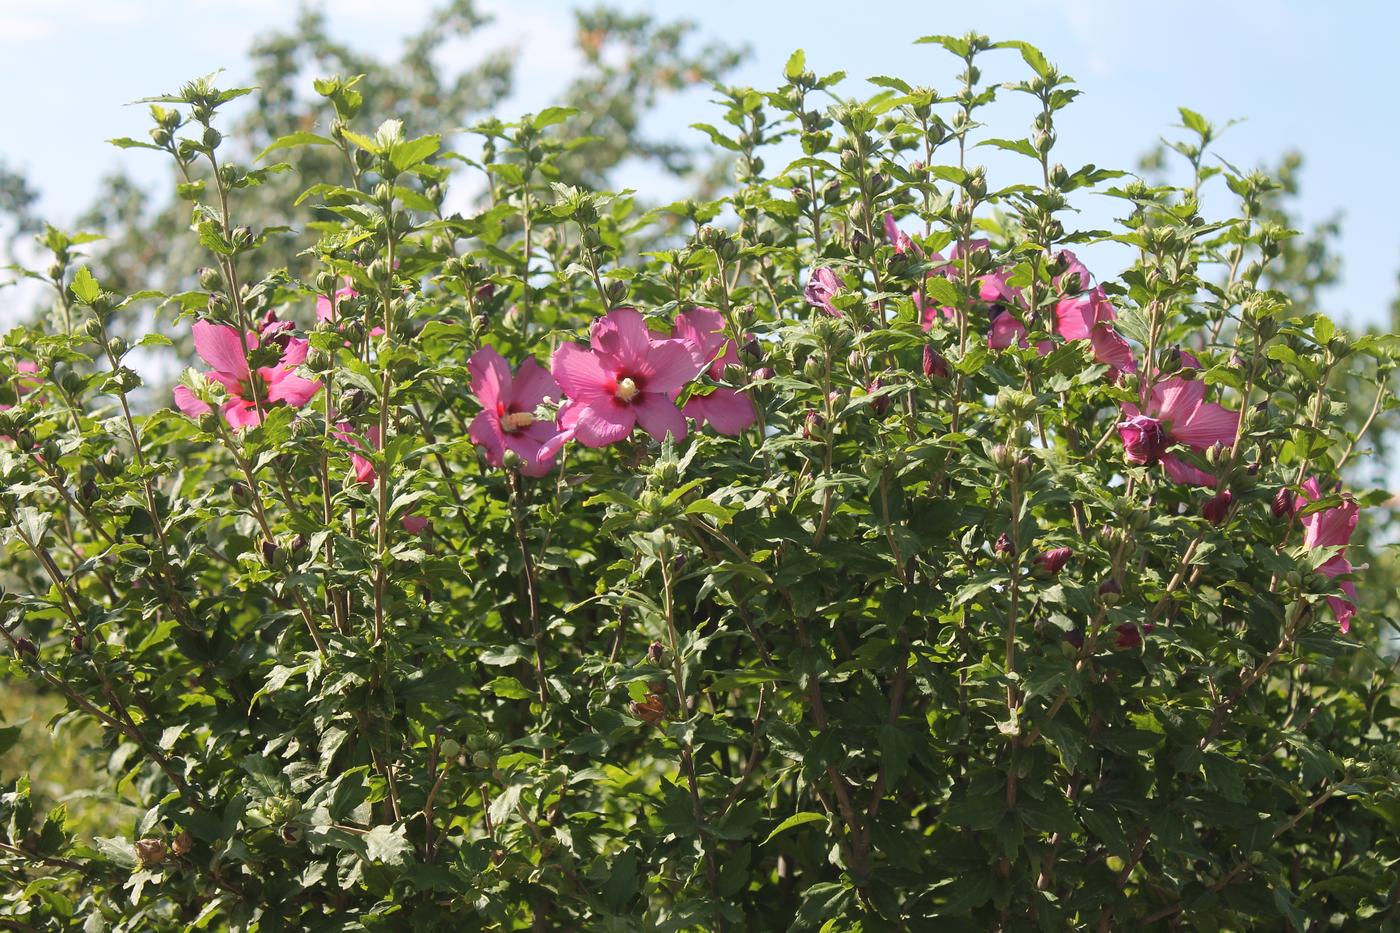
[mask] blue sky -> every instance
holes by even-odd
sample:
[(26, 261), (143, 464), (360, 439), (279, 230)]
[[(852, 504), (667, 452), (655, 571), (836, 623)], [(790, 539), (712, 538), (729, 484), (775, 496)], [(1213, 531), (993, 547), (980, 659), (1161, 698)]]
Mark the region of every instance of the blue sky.
[[(1303, 214), (1309, 222), (1343, 212), (1344, 281), (1328, 299), (1332, 315), (1350, 323), (1381, 322), (1393, 296), (1400, 259), (1400, 192), (1392, 179), (1400, 163), (1400, 107), (1393, 89), (1400, 69), (1400, 7), (1380, 0), (1339, 4), (1221, 0), (1144, 4), (1106, 0), (1029, 0), (964, 3), (864, 0), (860, 3), (714, 0), (703, 4), (621, 0), (614, 5), (697, 20), (708, 34), (748, 45), (753, 54), (734, 82), (772, 87), (790, 51), (801, 46), (815, 71), (846, 70), (853, 78), (892, 73), (931, 87), (952, 87), (954, 68), (944, 53), (911, 42), (921, 35), (978, 29), (994, 37), (1030, 40), (1077, 80), (1084, 94), (1061, 121), (1059, 158), (1071, 167), (1084, 161), (1125, 169), (1177, 121), (1177, 105), (1188, 106), (1217, 121), (1243, 117), (1218, 148), (1236, 166), (1254, 165), (1295, 147), (1305, 155)], [(156, 180), (162, 167), (151, 153), (118, 151), (102, 140), (145, 133), (146, 114), (125, 104), (222, 66), (232, 82), (247, 78), (246, 50), (254, 35), (290, 22), (295, 8), (284, 0), (0, 0), (0, 75), (7, 131), (0, 139), (0, 158), (27, 172), (43, 193), (42, 212), (59, 223), (69, 220), (91, 200), (101, 173), (122, 165), (141, 178)], [(444, 51), (458, 62), (503, 43), (518, 48), (518, 88), (511, 110), (545, 107), (578, 61), (571, 50), (571, 4), (562, 0), (481, 0), (498, 21), (478, 40)], [(384, 54), (420, 21), (433, 0), (331, 0), (325, 4), (339, 39)], [(666, 106), (653, 123), (654, 132), (690, 133), (687, 123), (718, 119), (702, 95)], [(1024, 105), (1009, 99), (989, 115), (999, 135), (1014, 135), (1029, 117)], [(1014, 76), (1018, 63), (1009, 51), (1003, 63), (983, 69), (996, 78)], [(617, 183), (645, 190), (657, 179), (640, 172)], [(1102, 223), (1114, 204), (1087, 209), (1084, 223)]]

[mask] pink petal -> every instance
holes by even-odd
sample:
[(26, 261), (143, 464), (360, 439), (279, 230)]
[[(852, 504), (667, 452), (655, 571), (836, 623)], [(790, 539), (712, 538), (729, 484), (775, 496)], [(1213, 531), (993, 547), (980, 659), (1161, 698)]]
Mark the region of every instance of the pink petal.
[(735, 389), (717, 388), (707, 396), (695, 396), (688, 400), (684, 408), (684, 414), (700, 425), (707, 422), (719, 433), (731, 436), (737, 435), (756, 422), (756, 413), (751, 398)]
[(665, 395), (649, 391), (639, 396), (632, 405), (637, 421), (645, 431), (658, 441), (663, 441), (668, 434), (672, 435), (675, 441), (679, 441), (685, 438), (687, 431), (685, 419), (672, 400)]
[(1136, 372), (1137, 366), (1131, 347), (1123, 337), (1108, 324), (1099, 324), (1092, 329), (1089, 337), (1093, 351), (1094, 358), (1099, 362), (1124, 372)]
[(261, 417), (254, 403), (238, 398), (232, 398), (224, 402), (223, 409), (225, 418), (231, 427), (240, 428), (256, 426), (260, 423)]
[(491, 345), (484, 345), (468, 360), (468, 367), (471, 377), (471, 390), (478, 400), (485, 408), (494, 408), (510, 391), (512, 380), (509, 364)]
[(532, 411), (548, 398), (558, 400), (561, 394), (560, 388), (549, 372), (532, 357), (527, 357), (519, 366), (514, 376), (507, 405), (517, 411)]
[(401, 523), (404, 530), (411, 534), (420, 535), (432, 525), (430, 519), (415, 515), (407, 515), (402, 518)]
[(321, 382), (306, 379), (283, 370), (279, 379), (269, 381), (268, 400), (273, 402), (282, 401), (297, 409), (310, 401), (321, 388)]
[(493, 408), (479, 412), (472, 422), (469, 429), (469, 438), (484, 449), (487, 462), (493, 466), (500, 466), (502, 462), (502, 455), (505, 448), (505, 436), (499, 425)]
[[(193, 326), (194, 343), (198, 354), (216, 370), (231, 375), (237, 379), (247, 378), (249, 372), (245, 352), (245, 344), (236, 329), (227, 325), (214, 324), (206, 321), (197, 321)], [(247, 349), (256, 345), (256, 339), (251, 335), (247, 335)]]
[(677, 391), (699, 376), (705, 364), (697, 362), (684, 341), (669, 339), (656, 342), (650, 349), (641, 365), (637, 367), (637, 374), (645, 378), (644, 393), (669, 393)]
[(1184, 421), (1173, 421), (1170, 431), (1173, 438), (1198, 449), (1204, 449), (1217, 444), (1231, 446), (1235, 442), (1239, 420), (1239, 414), (1212, 403), (1200, 403)]
[(305, 362), (309, 351), (309, 341), (303, 338), (290, 338), (280, 361), (280, 365), (287, 368), (293, 368)]
[(556, 350), (551, 361), (551, 372), (557, 384), (568, 397), (583, 403), (590, 403), (595, 400), (610, 399), (614, 381), (603, 369), (597, 356), (580, 345), (573, 343), (563, 343)]
[(635, 365), (646, 357), (654, 339), (641, 313), (634, 308), (615, 308), (593, 324), (590, 333), (590, 342), (595, 351), (614, 357), (625, 365)]
[(186, 415), (192, 417), (198, 417), (213, 411), (210, 405), (199, 400), (188, 387), (182, 385), (175, 387), (173, 394), (177, 408)]
[(1022, 348), (1026, 348), (1028, 344), (1026, 340), (1027, 330), (1011, 312), (1002, 311), (993, 319), (988, 337), (988, 344), (990, 348), (999, 350), (1008, 348), (1015, 342)]
[(637, 416), (633, 406), (624, 404), (606, 395), (578, 406), (573, 416), (576, 420), (573, 429), (573, 436), (582, 444), (589, 447), (602, 447), (625, 439), (632, 431), (637, 421)]
[(1175, 482), (1188, 485), (1214, 487), (1217, 483), (1217, 478), (1186, 463), (1174, 454), (1166, 454), (1161, 459), (1162, 465), (1169, 478)]
[(1174, 429), (1176, 425), (1186, 423), (1202, 403), (1205, 392), (1205, 384), (1197, 379), (1188, 380), (1178, 376), (1157, 383), (1153, 388), (1148, 407), (1149, 414), (1172, 423)]

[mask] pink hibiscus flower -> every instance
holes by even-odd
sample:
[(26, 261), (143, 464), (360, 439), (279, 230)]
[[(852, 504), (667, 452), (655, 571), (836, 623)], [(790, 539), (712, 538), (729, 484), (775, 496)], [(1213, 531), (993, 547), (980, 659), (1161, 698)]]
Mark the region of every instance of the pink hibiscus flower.
[(470, 425), (469, 438), (484, 449), (487, 461), (493, 466), (501, 467), (506, 449), (515, 451), (522, 460), (521, 472), (530, 476), (542, 476), (553, 467), (554, 455), (542, 456), (541, 450), (557, 433), (553, 423), (536, 419), (533, 411), (548, 398), (558, 398), (561, 392), (555, 380), (534, 358), (526, 358), (513, 376), (508, 362), (491, 346), (482, 346), (467, 363), (472, 377), (472, 391), (484, 408)]
[[(1300, 520), (1304, 529), (1304, 546), (1309, 549), (1321, 547), (1347, 547), (1359, 521), (1359, 505), (1347, 497), (1342, 504), (1305, 515)], [(1343, 580), (1338, 584), (1348, 598), (1328, 597), (1328, 602), (1343, 633), (1347, 633), (1356, 610), (1356, 589), (1351, 581)], [(1316, 569), (1330, 579), (1350, 574), (1354, 571), (1342, 550)], [(1317, 479), (1313, 476), (1303, 484), (1304, 492), (1297, 495), (1295, 502), (1295, 511), (1300, 511), (1310, 502), (1325, 498)]]
[[(1189, 465), (1167, 450), (1172, 444), (1181, 443), (1201, 453), (1213, 445), (1232, 446), (1238, 430), (1239, 414), (1217, 404), (1204, 402), (1206, 386), (1199, 380), (1175, 376), (1154, 384), (1145, 414), (1136, 405), (1126, 404), (1121, 407), (1126, 418), (1117, 425), (1129, 463), (1151, 466), (1160, 462), (1169, 477), (1175, 482), (1193, 485), (1214, 486), (1217, 481), (1215, 477)], [(1193, 367), (1200, 365), (1188, 354), (1183, 354)]]
[[(306, 360), (308, 348), (307, 340), (279, 335), (278, 341), (286, 340), (281, 358), (276, 366), (259, 368), (255, 373), (249, 371), (246, 352), (258, 348), (259, 336), (249, 332), (240, 339), (239, 331), (230, 326), (199, 321), (193, 327), (195, 347), (200, 357), (214, 368), (205, 375), (225, 386), (228, 396), (221, 409), (230, 427), (239, 428), (257, 425), (261, 419), (254, 398), (252, 384), (255, 379), (262, 385), (259, 393), (264, 407), (281, 403), (299, 408), (307, 403), (320, 389), (321, 383), (295, 375), (295, 368)], [(175, 404), (186, 415), (197, 417), (212, 411), (211, 406), (199, 400), (189, 388), (180, 385), (174, 389)]]
[(551, 366), (553, 377), (570, 401), (560, 411), (560, 424), (565, 430), (540, 452), (540, 457), (553, 452), (570, 436), (590, 447), (606, 446), (626, 438), (638, 424), (655, 439), (662, 440), (669, 434), (679, 441), (686, 436), (686, 421), (674, 402), (677, 393), (705, 369), (682, 340), (658, 338), (649, 331), (642, 315), (632, 308), (617, 308), (593, 323), (589, 348), (566, 342), (555, 351)]
[[(734, 342), (725, 336), (723, 317), (711, 308), (698, 307), (676, 316), (673, 336), (686, 344), (695, 360), (715, 380), (722, 380), (726, 367), (741, 365)], [(683, 413), (699, 426), (707, 422), (722, 434), (737, 435), (756, 421), (756, 413), (751, 399), (743, 393), (732, 388), (716, 387), (707, 395), (693, 395), (685, 404)]]

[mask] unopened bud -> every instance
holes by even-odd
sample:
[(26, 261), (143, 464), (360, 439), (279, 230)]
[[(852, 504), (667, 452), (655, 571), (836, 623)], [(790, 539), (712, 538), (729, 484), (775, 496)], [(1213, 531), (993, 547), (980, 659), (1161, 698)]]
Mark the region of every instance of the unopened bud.
[(1219, 525), (1227, 516), (1233, 497), (1232, 493), (1227, 490), (1219, 493), (1207, 500), (1202, 507), (1202, 515), (1211, 525)]
[(931, 379), (943, 380), (949, 378), (950, 372), (947, 360), (930, 344), (924, 346), (922, 360), (922, 370), (925, 376)]
[(1004, 556), (1014, 556), (1015, 552), (1015, 546), (1011, 538), (1008, 533), (1003, 532), (999, 535), (994, 544), (993, 550), (996, 554)]
[(1281, 519), (1291, 517), (1295, 510), (1295, 496), (1287, 487), (1281, 487), (1275, 494), (1271, 503), (1271, 511), (1274, 517)]
[(1116, 578), (1110, 577), (1102, 582), (1098, 588), (1098, 595), (1103, 604), (1111, 607), (1117, 603), (1122, 591), (1121, 585)]
[(193, 848), (193, 838), (189, 832), (182, 830), (173, 838), (171, 848), (174, 854), (178, 857), (182, 857), (188, 854)]

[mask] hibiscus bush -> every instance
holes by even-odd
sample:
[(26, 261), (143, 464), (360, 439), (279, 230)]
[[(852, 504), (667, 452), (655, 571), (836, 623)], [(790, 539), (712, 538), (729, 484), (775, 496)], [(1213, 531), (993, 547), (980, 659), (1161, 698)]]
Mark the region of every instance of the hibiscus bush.
[[(254, 153), (216, 128), (243, 90), (199, 80), (150, 101), (149, 135), (115, 141), (172, 161), (206, 266), (186, 270), (182, 290), (115, 293), (94, 272), (86, 234), (45, 231), (55, 314), (3, 341), (4, 677), (62, 698), (52, 731), (86, 743), (82, 763), (131, 817), (105, 834), (76, 835), (21, 774), (0, 774), (0, 926), (29, 930), (601, 929), (1380, 928), (1395, 924), (1400, 861), (1396, 690), (1387, 595), (1365, 585), (1390, 519), (1385, 495), (1353, 482), (1390, 415), (1394, 338), (1348, 335), (1294, 295), (1280, 269), (1295, 233), (1274, 221), (1275, 181), (1212, 156), (1216, 128), (1183, 110), (1187, 179), (1177, 187), (1057, 159), (1057, 118), (1079, 91), (1032, 46), (974, 36), (925, 38), (951, 82), (942, 92), (879, 76), (865, 97), (793, 55), (775, 91), (719, 87), (719, 118), (697, 127), (734, 170), (717, 199), (670, 203), (559, 182), (590, 142), (567, 134), (571, 108), (481, 122), (456, 135), (371, 114), (356, 76), (317, 79), (325, 116)], [(245, 226), (239, 204), (259, 185), (299, 171), (299, 223)], [(171, 391), (154, 365), (190, 338), (197, 355)], [(1117, 204), (1109, 229), (1085, 229), (1078, 206)]]

